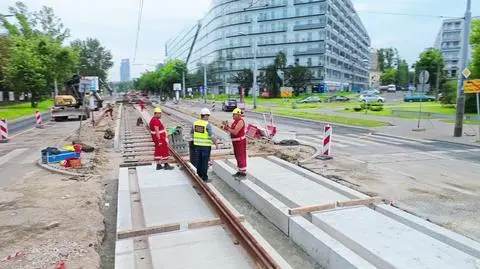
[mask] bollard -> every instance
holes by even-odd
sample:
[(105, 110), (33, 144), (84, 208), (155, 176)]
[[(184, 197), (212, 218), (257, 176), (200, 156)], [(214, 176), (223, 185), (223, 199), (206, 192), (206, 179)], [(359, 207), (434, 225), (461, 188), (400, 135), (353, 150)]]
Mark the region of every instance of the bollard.
[(0, 143), (7, 143), (9, 141), (8, 136), (8, 123), (7, 119), (1, 119), (0, 122)]
[(39, 111), (37, 109), (35, 114), (36, 122), (36, 128), (43, 128), (43, 122), (42, 117)]
[(333, 158), (331, 155), (331, 151), (332, 131), (332, 127), (328, 124), (324, 126), (324, 134), (322, 142), (322, 154), (318, 156), (317, 155), (317, 159), (325, 160), (329, 160)]

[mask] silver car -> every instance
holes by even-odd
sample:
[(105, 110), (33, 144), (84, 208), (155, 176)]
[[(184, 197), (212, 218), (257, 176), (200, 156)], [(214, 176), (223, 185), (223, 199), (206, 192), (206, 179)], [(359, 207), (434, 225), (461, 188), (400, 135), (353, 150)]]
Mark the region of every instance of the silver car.
[(384, 102), (384, 98), (374, 94), (364, 94), (366, 95), (361, 95), (359, 99), (362, 102), (369, 103), (378, 102), (382, 103)]

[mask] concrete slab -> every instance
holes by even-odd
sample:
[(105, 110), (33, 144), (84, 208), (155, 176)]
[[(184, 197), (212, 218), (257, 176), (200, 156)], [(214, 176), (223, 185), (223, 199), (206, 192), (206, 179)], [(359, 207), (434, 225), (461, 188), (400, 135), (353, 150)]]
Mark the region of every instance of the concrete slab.
[(149, 243), (154, 268), (167, 268), (172, 269), (197, 268), (201, 269), (205, 268), (234, 269), (238, 269), (255, 268), (250, 264), (249, 259), (239, 245), (233, 244), (232, 240), (223, 229), (221, 226), (216, 226), (199, 229), (155, 235), (149, 237)]
[(172, 223), (184, 223), (192, 221), (210, 219), (216, 217), (193, 188), (183, 171), (176, 169), (168, 171), (164, 170), (156, 171), (150, 166), (137, 167), (138, 179), (140, 190), (141, 203), (142, 203), (146, 227)]
[(311, 219), (314, 224), (352, 250), (360, 255), (378, 268), (387, 268), (432, 269), (436, 268), (449, 269), (459, 268), (470, 269), (479, 268), (480, 260), (423, 233), (375, 211), (367, 207), (358, 207), (313, 214)]
[(240, 181), (233, 179), (232, 174), (237, 172), (223, 161), (215, 161), (213, 167), (214, 172), (231, 187), (234, 189), (246, 199), (270, 221), (283, 232), (288, 235), (289, 233), (289, 227), (288, 222), (289, 218), (288, 211), (288, 207), (283, 203), (248, 179)]
[(289, 169), (262, 157), (254, 157), (249, 160), (248, 174), (253, 178), (252, 181), (270, 193), (290, 207), (295, 207), (316, 204), (324, 204), (339, 201), (349, 200), (349, 197), (306, 178), (300, 174), (296, 173)]
[(120, 168), (119, 171), (118, 195), (117, 197), (118, 201), (117, 206), (117, 232), (124, 230), (132, 229), (132, 220), (131, 203), (129, 181), (129, 175), (128, 168)]
[(135, 268), (134, 255), (134, 246), (133, 239), (126, 239), (122, 240), (118, 240), (116, 243), (115, 252), (115, 269), (128, 269)]
[(338, 241), (304, 218), (300, 216), (290, 217), (290, 237), (310, 255), (326, 269), (372, 269), (377, 268)]

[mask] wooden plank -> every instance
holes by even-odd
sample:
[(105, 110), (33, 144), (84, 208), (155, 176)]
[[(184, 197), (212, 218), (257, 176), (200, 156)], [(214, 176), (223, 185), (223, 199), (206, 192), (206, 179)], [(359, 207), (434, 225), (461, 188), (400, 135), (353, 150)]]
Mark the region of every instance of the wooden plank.
[(344, 201), (337, 201), (337, 207), (346, 207), (362, 205), (367, 205), (377, 203), (382, 201), (382, 198), (378, 197), (370, 197), (372, 198), (360, 199)]
[(289, 215), (303, 215), (314, 212), (318, 212), (337, 208), (348, 207), (363, 205), (367, 205), (381, 202), (384, 200), (379, 197), (370, 197), (372, 198), (358, 199), (343, 201), (337, 201), (333, 203), (323, 204), (312, 205), (300, 207), (289, 209)]
[(213, 219), (205, 220), (190, 222), (187, 224), (188, 229), (193, 229), (207, 227), (213, 226), (220, 225), (222, 222), (220, 218), (215, 218)]
[(292, 215), (304, 215), (308, 213), (310, 213), (314, 211), (323, 211), (335, 208), (336, 206), (336, 201), (335, 203), (321, 204), (317, 205), (313, 205), (301, 207), (293, 208), (294, 209), (289, 209), (289, 214)]
[(153, 234), (169, 232), (176, 231), (180, 230), (180, 223), (175, 223), (171, 224), (167, 224), (163, 225), (144, 228), (135, 229), (123, 231), (121, 231), (117, 233), (117, 237), (118, 239), (122, 239), (141, 236), (149, 235)]

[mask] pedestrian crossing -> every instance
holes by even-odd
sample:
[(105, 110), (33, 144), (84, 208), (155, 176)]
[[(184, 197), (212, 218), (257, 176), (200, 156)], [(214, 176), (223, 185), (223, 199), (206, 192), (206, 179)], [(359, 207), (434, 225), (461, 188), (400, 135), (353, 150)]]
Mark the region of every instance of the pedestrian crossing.
[[(436, 141), (421, 139), (405, 139), (389, 136), (374, 134), (359, 135), (357, 134), (335, 134), (335, 132), (332, 136), (332, 142), (331, 146), (334, 148), (345, 148), (358, 147), (360, 148), (365, 147), (386, 146), (401, 147), (406, 145), (415, 146), (424, 146), (430, 143), (434, 143)], [(323, 140), (323, 135), (320, 134), (316, 135), (299, 135), (298, 139), (304, 139), (310, 142), (321, 145)]]

